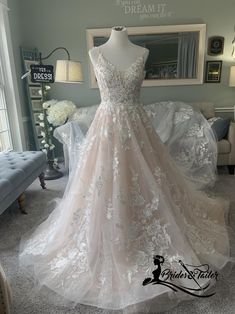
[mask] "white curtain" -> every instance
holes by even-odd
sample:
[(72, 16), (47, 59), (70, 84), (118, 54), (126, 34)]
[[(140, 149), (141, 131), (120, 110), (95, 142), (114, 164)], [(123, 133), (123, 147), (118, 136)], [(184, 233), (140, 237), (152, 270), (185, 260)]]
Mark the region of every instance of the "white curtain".
[(0, 0), (0, 55), (2, 63), (2, 71), (4, 74), (4, 90), (6, 105), (8, 116), (9, 127), (11, 135), (11, 140), (13, 149), (21, 151), (25, 148), (25, 144), (24, 129), (22, 119), (22, 114), (17, 80), (13, 50), (11, 36), (9, 20), (8, 15), (9, 9), (7, 5), (7, 0)]
[(178, 50), (178, 56), (177, 73), (177, 77), (180, 78), (195, 78), (197, 73), (197, 61), (198, 41), (199, 37), (197, 32), (192, 33), (186, 32), (182, 32), (184, 33), (179, 33)]
[(7, 0), (0, 0), (0, 9), (4, 8), (8, 9), (7, 2)]

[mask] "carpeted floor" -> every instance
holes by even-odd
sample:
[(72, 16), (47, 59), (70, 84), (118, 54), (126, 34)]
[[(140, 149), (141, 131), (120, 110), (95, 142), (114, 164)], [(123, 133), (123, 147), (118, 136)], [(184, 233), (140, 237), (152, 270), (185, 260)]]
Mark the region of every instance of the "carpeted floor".
[[(89, 306), (81, 305), (72, 310), (61, 305), (59, 296), (54, 295), (55, 300), (55, 304), (51, 303), (49, 296), (52, 292), (36, 293), (33, 288), (34, 284), (30, 278), (25, 276), (19, 268), (18, 263), (18, 245), (21, 236), (33, 227), (37, 225), (45, 219), (49, 213), (47, 203), (53, 198), (62, 196), (67, 180), (66, 176), (58, 180), (47, 181), (47, 190), (42, 190), (37, 180), (30, 186), (26, 192), (26, 208), (29, 215), (22, 215), (17, 208), (17, 204), (14, 204), (0, 216), (0, 261), (11, 284), (13, 295), (12, 314), (76, 314), (80, 313), (85, 314), (104, 314), (104, 311)], [(235, 269), (227, 282), (227, 286), (223, 282), (218, 280), (216, 290), (216, 294), (212, 297), (205, 299), (196, 299), (195, 301), (182, 303), (177, 307), (166, 313), (179, 314), (196, 314), (201, 313), (212, 314), (230, 314), (235, 313)], [(231, 201), (230, 218), (230, 225), (235, 228), (235, 176), (229, 176), (222, 167), (215, 190), (219, 195), (228, 197)], [(235, 245), (233, 242), (232, 250), (233, 256), (235, 253)], [(228, 286), (230, 292), (228, 293)]]

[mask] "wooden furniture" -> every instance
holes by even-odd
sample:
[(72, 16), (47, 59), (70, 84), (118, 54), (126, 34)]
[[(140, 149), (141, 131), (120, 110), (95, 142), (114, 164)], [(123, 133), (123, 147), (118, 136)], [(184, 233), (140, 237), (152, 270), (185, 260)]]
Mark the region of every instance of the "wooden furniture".
[[(43, 112), (42, 104), (41, 83), (33, 83), (30, 76), (26, 76), (28, 77), (24, 79), (25, 90), (28, 102), (28, 105), (30, 116), (32, 131), (31, 138), (31, 142), (34, 142), (30, 148), (30, 149), (35, 150), (39, 150), (43, 148), (41, 142), (42, 137), (40, 133), (41, 133), (41, 129), (39, 125), (39, 117), (38, 119), (39, 114)], [(37, 64), (39, 63), (39, 53), (37, 49), (28, 49), (21, 47), (21, 52), (23, 68), (23, 74), (30, 70), (30, 65)]]

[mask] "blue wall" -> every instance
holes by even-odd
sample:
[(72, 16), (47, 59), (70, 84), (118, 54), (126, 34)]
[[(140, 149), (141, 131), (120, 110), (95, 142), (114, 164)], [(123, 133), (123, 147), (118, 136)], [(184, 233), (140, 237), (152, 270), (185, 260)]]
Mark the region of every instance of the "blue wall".
[[(123, 8), (116, 4), (122, 0), (101, 0), (97, 1), (91, 0), (20, 0), (9, 0), (10, 14), (10, 20), (12, 29), (16, 62), (19, 65), (19, 44), (30, 47), (36, 47), (45, 55), (58, 46), (65, 46), (70, 52), (72, 59), (82, 60), (85, 83), (81, 85), (69, 85), (56, 83), (52, 85), (51, 97), (58, 99), (68, 99), (74, 101), (77, 106), (90, 105), (99, 103), (100, 97), (98, 90), (89, 88), (88, 58), (86, 39), (86, 29), (109, 27), (116, 25), (135, 26), (180, 24), (206, 23), (207, 27), (207, 37), (218, 35), (225, 37), (224, 55), (217, 57), (209, 57), (205, 50), (205, 60), (223, 60), (222, 77), (220, 84), (208, 84), (188, 86), (144, 87), (141, 94), (143, 102), (148, 103), (164, 100), (203, 101), (213, 101), (216, 106), (232, 106), (235, 102), (235, 88), (228, 87), (229, 68), (235, 61), (231, 59), (232, 43), (234, 35), (234, 24), (235, 0), (229, 0), (224, 1), (218, 0), (165, 0), (161, 1), (147, 0), (124, 0), (128, 2), (134, 1), (141, 4), (154, 4), (156, 9), (158, 4), (165, 4), (169, 16), (141, 19), (139, 14), (126, 14)], [(62, 50), (52, 57), (47, 62), (54, 64), (56, 59), (65, 58), (65, 54)], [(22, 107), (26, 106), (22, 95)], [(20, 36), (16, 37), (15, 32), (16, 28)], [(18, 65), (17, 71), (21, 72)], [(24, 111), (27, 116), (27, 110)]]

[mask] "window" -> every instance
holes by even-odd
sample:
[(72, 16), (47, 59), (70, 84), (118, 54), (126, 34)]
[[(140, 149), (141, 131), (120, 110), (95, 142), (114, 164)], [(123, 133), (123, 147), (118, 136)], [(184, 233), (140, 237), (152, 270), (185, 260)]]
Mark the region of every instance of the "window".
[(9, 124), (8, 114), (6, 104), (6, 100), (4, 86), (4, 80), (2, 63), (1, 56), (0, 57), (0, 152), (12, 149), (12, 142)]
[(22, 151), (25, 146), (24, 139), (24, 134), (23, 130), (21, 106), (20, 101), (17, 84), (16, 73), (11, 38), (8, 14), (7, 0), (0, 0), (0, 152), (12, 149)]

